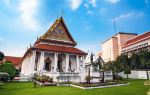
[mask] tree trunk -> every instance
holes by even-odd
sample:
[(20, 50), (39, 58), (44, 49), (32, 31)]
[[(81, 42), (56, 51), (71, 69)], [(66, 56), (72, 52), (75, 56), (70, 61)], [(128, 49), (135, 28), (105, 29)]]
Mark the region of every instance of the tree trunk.
[(103, 75), (102, 79), (102, 83), (104, 83), (104, 79), (105, 75), (104, 77), (104, 71), (102, 71)]
[(148, 70), (146, 70), (147, 78), (148, 81), (149, 79), (149, 75)]
[(88, 84), (90, 84), (90, 66), (89, 68), (88, 75), (89, 79), (88, 80)]
[(128, 73), (127, 75), (127, 81), (128, 79)]

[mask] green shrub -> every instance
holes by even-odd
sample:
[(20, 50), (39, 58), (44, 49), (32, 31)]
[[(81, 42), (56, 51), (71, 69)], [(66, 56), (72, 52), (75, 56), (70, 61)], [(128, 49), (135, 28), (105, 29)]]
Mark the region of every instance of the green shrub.
[(4, 63), (0, 65), (0, 72), (4, 72), (9, 74), (9, 79), (12, 80), (13, 80), (16, 75), (16, 71), (17, 72), (15, 68), (12, 64), (12, 63), (7, 61), (7, 62)]
[(35, 80), (40, 82), (41, 76), (37, 76), (36, 78), (35, 76)]
[(92, 77), (91, 76), (87, 76), (86, 75), (85, 80), (92, 80)]
[(116, 80), (121, 81), (119, 80), (123, 80), (124, 79), (120, 76), (116, 76)]
[[(48, 82), (49, 80), (49, 76), (43, 75), (42, 76), (38, 75), (34, 75), (34, 79), (37, 81), (44, 83), (44, 82)], [(51, 81), (53, 81), (52, 79)]]
[(48, 78), (48, 82), (53, 83), (53, 79), (54, 78), (50, 77)]
[(92, 77), (90, 76), (86, 76), (85, 79), (87, 82), (87, 84), (90, 84), (90, 80), (92, 80)]

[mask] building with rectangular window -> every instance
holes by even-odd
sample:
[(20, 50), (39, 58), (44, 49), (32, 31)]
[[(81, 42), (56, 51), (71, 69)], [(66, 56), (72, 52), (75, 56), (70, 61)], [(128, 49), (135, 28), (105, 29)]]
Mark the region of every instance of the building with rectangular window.
[(146, 33), (139, 35), (128, 40), (123, 47), (121, 52), (124, 53), (129, 54), (127, 55), (131, 55), (134, 51), (134, 53), (139, 52), (143, 50), (150, 50), (150, 32), (146, 32)]
[(132, 38), (137, 36), (137, 34), (133, 33), (129, 33), (119, 32), (119, 33), (113, 36), (107, 40), (103, 42), (101, 46), (102, 46), (102, 49), (100, 54), (102, 58), (104, 61), (105, 62), (111, 61), (115, 60), (117, 56), (121, 54), (122, 49), (127, 41)]

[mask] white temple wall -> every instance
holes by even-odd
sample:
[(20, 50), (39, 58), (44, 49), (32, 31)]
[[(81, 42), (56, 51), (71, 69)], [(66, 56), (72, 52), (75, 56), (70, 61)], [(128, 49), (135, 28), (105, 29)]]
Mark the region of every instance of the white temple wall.
[(34, 73), (35, 59), (35, 51), (32, 51), (34, 52), (30, 55), (32, 56), (26, 56), (26, 57), (23, 62), (22, 65), (21, 74), (26, 75), (24, 76), (28, 76)]
[(30, 58), (30, 62), (31, 66), (30, 64), (30, 70), (31, 70), (30, 74), (34, 74), (35, 64), (36, 52), (37, 51), (32, 51), (32, 54)]
[(44, 59), (45, 57), (44, 52), (41, 52), (41, 53), (38, 63), (38, 69), (36, 70), (41, 71), (44, 69)]
[(30, 62), (30, 58), (27, 56), (24, 60), (22, 64), (21, 74), (26, 75), (24, 76), (28, 76), (30, 72), (30, 64), (29, 66)]

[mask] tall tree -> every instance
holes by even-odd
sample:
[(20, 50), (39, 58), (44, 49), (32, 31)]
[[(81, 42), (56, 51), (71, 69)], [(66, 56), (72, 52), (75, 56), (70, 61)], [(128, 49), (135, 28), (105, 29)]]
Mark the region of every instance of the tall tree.
[(149, 79), (148, 69), (150, 69), (150, 52), (148, 51), (143, 51), (139, 53), (140, 58), (142, 66), (142, 68), (146, 70), (147, 74), (147, 79)]
[(136, 54), (137, 53), (132, 53), (131, 58), (130, 56), (131, 68), (134, 69), (141, 69), (141, 61), (138, 53)]
[(0, 60), (1, 62), (4, 58), (4, 53), (0, 51)]
[(123, 70), (122, 66), (123, 68), (122, 64), (121, 64), (117, 61), (110, 61), (104, 64), (104, 69), (107, 71), (111, 71), (113, 76), (113, 80), (117, 80), (118, 73), (123, 71)]
[(121, 55), (117, 57), (118, 64), (119, 63), (123, 65), (124, 73), (125, 74), (127, 75), (127, 81), (128, 79), (128, 74), (132, 73), (131, 72), (131, 66), (130, 57), (129, 59), (128, 55), (122, 54)]

